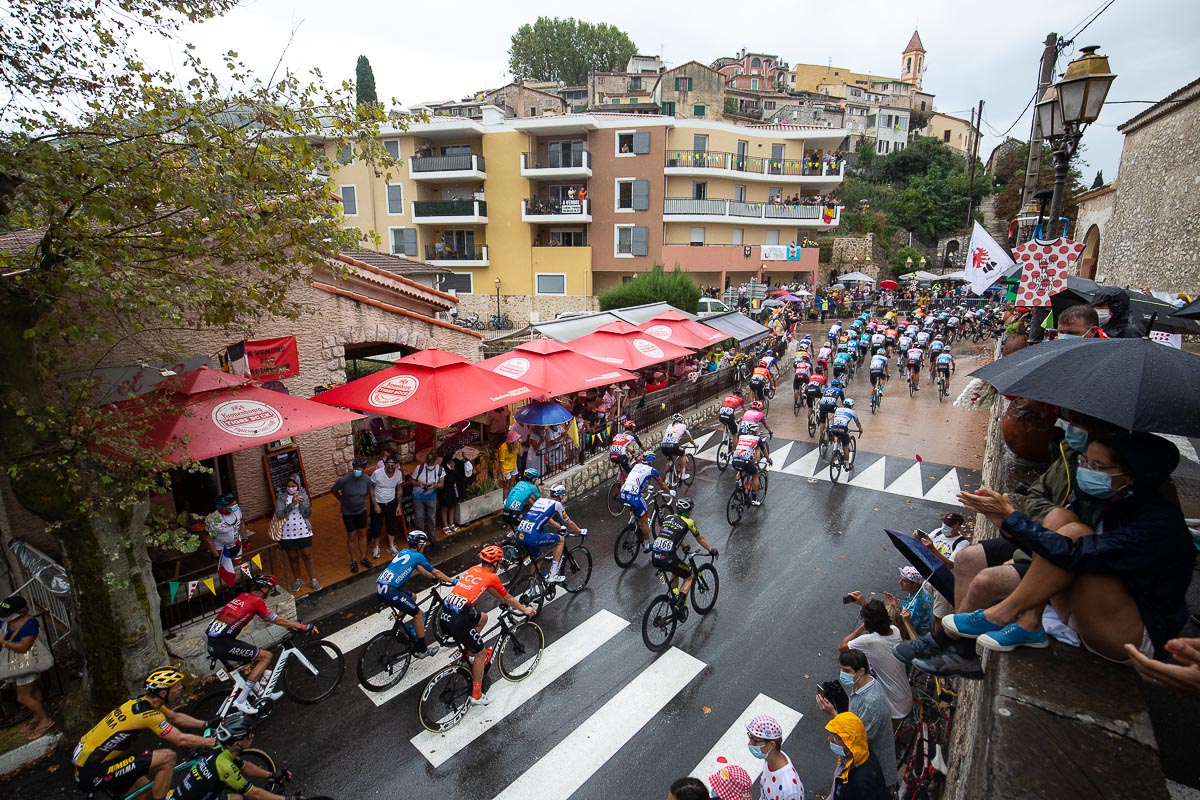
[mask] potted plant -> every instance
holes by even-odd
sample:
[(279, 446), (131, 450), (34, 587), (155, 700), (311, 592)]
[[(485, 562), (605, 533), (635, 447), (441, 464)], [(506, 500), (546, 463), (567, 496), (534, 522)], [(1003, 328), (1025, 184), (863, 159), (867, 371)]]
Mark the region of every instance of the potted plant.
[(397, 418), (393, 418), (391, 427), (398, 432), (397, 440), (401, 443), (405, 443), (413, 441), (415, 434), (415, 423), (411, 421)]
[(463, 525), (494, 513), (500, 510), (503, 504), (504, 493), (493, 478), (478, 479), (466, 489), (466, 498), (458, 503), (456, 514), (456, 524)]

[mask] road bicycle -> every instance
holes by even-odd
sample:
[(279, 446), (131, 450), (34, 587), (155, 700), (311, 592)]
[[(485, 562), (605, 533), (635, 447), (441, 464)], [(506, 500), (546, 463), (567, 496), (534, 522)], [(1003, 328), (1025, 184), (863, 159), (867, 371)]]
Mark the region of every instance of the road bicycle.
[(919, 389), (919, 368), (917, 369), (908, 369), (908, 389), (910, 397), (914, 396)]
[[(736, 476), (735, 485), (727, 503), (727, 520), (731, 526), (735, 526), (739, 523), (747, 508), (751, 507), (751, 497), (754, 477), (739, 470)], [(768, 488), (768, 478), (767, 467), (771, 462), (769, 458), (761, 458), (757, 461), (759, 482), (758, 497), (760, 501), (765, 501)]]
[(493, 330), (510, 330), (513, 326), (508, 314), (503, 314), (498, 315), (494, 314), (490, 316), (487, 327)]
[(802, 389), (794, 392), (793, 405), (793, 411), (794, 417), (798, 417), (803, 409), (807, 406), (807, 402)]
[(837, 483), (844, 468), (848, 471), (854, 463), (856, 452), (856, 436), (847, 432), (847, 456), (843, 456), (842, 449), (835, 436), (831, 433), (830, 438), (832, 442), (832, 452), (830, 458), (829, 475), (832, 482)]
[[(626, 505), (629, 510), (629, 519), (614, 541), (614, 555), (617, 565), (622, 568), (626, 568), (633, 564), (641, 550), (642, 536), (639, 521), (633, 510)], [(651, 539), (655, 538), (661, 527), (661, 521), (665, 511), (672, 510), (675, 500), (673, 495), (659, 491), (654, 491), (646, 498), (649, 509), (648, 523)], [(663, 497), (667, 498), (664, 502)]]
[(872, 414), (876, 413), (882, 402), (883, 394), (883, 388), (884, 380), (881, 378), (872, 389), (869, 404), (870, 410)]
[[(695, 473), (694, 445), (686, 444), (680, 448), (683, 452), (683, 456), (663, 456), (670, 461), (663, 481), (670, 489), (677, 489), (682, 485), (690, 486), (694, 483)], [(682, 472), (678, 471), (676, 463), (681, 459), (684, 463)]]
[(818, 427), (819, 421), (816, 406), (815, 404), (810, 406), (807, 422), (807, 426), (809, 435), (811, 437), (815, 435)]
[[(509, 566), (506, 591), (520, 599), (523, 604), (535, 606), (540, 612), (543, 605), (554, 597), (560, 584), (549, 582), (542, 570), (550, 553), (550, 546), (540, 548), (541, 552), (535, 558), (530, 548), (519, 541), (517, 534), (511, 533), (506, 538), (504, 548), (505, 553), (504, 564)], [(589, 549), (585, 544), (569, 545), (572, 538), (586, 541), (587, 528), (578, 533), (564, 531), (560, 534), (566, 539), (560, 570), (564, 580), (561, 585), (566, 592), (572, 594), (582, 591), (589, 581), (592, 570), (592, 557)]]
[(938, 402), (941, 403), (944, 398), (948, 396), (948, 385), (947, 378), (944, 373), (939, 372), (937, 376)]
[[(92, 800), (99, 792), (113, 800), (148, 800), (152, 783), (148, 782), (126, 793), (115, 793), (106, 786), (97, 787), (86, 793), (87, 800)], [(239, 757), (242, 761), (250, 763), (274, 775), (278, 772), (273, 758), (265, 751), (254, 747), (241, 750)], [(205, 760), (211, 751), (195, 748), (188, 751), (187, 756), (176, 764), (173, 770), (173, 778), (185, 774)], [(272, 779), (267, 781), (266, 790), (277, 794), (282, 784)], [(206, 736), (212, 736), (215, 731), (215, 726), (204, 731)], [(315, 796), (304, 800), (330, 800), (327, 798), (319, 798)]]
[[(299, 645), (294, 645), (295, 634), (290, 632), (281, 637), (282, 648), (260, 694), (252, 693), (248, 701), (259, 710), (255, 720), (262, 720), (271, 714), (273, 703), (269, 698), (281, 680), (283, 692), (293, 701), (307, 705), (314, 704), (330, 696), (339, 685), (345, 669), (345, 659), (340, 649), (331, 642), (321, 639), (310, 639)], [(233, 703), (247, 683), (242, 673), (249, 668), (249, 664), (235, 666), (225, 659), (210, 658), (210, 665), (219, 681), (232, 681), (232, 688), (211, 690), (192, 705), (191, 715), (204, 720), (224, 719), (233, 707)]]
[(721, 425), (722, 432), (721, 437), (721, 441), (718, 446), (716, 454), (716, 463), (719, 471), (723, 472), (728, 468), (731, 459), (733, 444), (729, 430), (726, 426)]
[(734, 379), (738, 388), (742, 388), (749, 378), (751, 374), (750, 367), (748, 361), (742, 361), (734, 364)]
[[(498, 662), (501, 675), (508, 681), (517, 682), (527, 678), (536, 668), (542, 656), (545, 643), (544, 633), (537, 624), (526, 618), (517, 623), (514, 610), (506, 606), (499, 609), (497, 623), (482, 634), (485, 641), (499, 630), (499, 640), (494, 648), (489, 648), (476, 655), (486, 659), (483, 680), (483, 692), (487, 692), (492, 684), (490, 672), (493, 662)], [(426, 684), (419, 700), (418, 715), (421, 723), (426, 730), (437, 733), (449, 730), (459, 724), (469, 709), (473, 678), (471, 664), (467, 651), (460, 647), (460, 657), (433, 675)]]
[(928, 682), (926, 686), (914, 686), (914, 702), (912, 711), (901, 723), (896, 732), (897, 752), (902, 754), (899, 758), (898, 769), (903, 784), (901, 796), (905, 798), (926, 798), (939, 796), (944, 786), (946, 764), (943, 756), (948, 750), (949, 737), (953, 724), (955, 699), (957, 695), (943, 679), (926, 675)]
[[(623, 485), (629, 474), (622, 468), (618, 466), (618, 475), (610, 485), (606, 493), (606, 498), (607, 508), (610, 514), (615, 517), (620, 516), (625, 509), (625, 505), (621, 498), (621, 493)], [(632, 463), (634, 460), (634, 456), (630, 455), (629, 457)]]
[[(392, 687), (401, 681), (417, 651), (416, 627), (395, 609), (381, 603), (379, 611), (386, 609), (391, 613), (394, 622), (392, 628), (378, 633), (367, 642), (360, 655), (357, 665), (358, 680), (366, 688), (372, 691), (380, 692)], [(419, 604), (427, 636), (431, 636), (444, 647), (453, 643), (453, 639), (441, 630), (439, 613), (442, 607), (443, 598), (438, 591), (438, 587), (450, 587), (455, 584), (438, 581), (430, 590), (428, 595)]]
[[(686, 558), (693, 575), (692, 584), (686, 597), (681, 593), (673, 592), (670, 587), (671, 578), (678, 578), (672, 573), (660, 570), (659, 577), (667, 586), (667, 591), (653, 599), (644, 613), (642, 623), (642, 636), (644, 644), (652, 652), (662, 652), (669, 647), (678, 626), (687, 620), (688, 613), (687, 606), (689, 601), (697, 614), (706, 615), (715, 605), (719, 592), (719, 576), (712, 562), (717, 557), (709, 553), (691, 553), (685, 545)], [(708, 558), (709, 562), (698, 566), (696, 562), (700, 558)]]

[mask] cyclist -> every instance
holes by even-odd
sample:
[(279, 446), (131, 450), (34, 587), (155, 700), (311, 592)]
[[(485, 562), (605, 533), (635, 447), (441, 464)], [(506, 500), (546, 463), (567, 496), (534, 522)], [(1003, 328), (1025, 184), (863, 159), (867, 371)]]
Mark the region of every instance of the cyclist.
[(735, 439), (737, 434), (737, 426), (736, 413), (738, 409), (745, 407), (744, 392), (740, 387), (734, 389), (732, 393), (724, 398), (718, 413), (718, 419), (728, 429), (730, 440)]
[(919, 391), (920, 372), (924, 355), (923, 350), (919, 347), (913, 347), (907, 353), (907, 371), (915, 388)]
[(541, 497), (536, 483), (540, 478), (540, 470), (529, 468), (523, 472), (522, 480), (517, 482), (509, 492), (505, 500), (502, 515), (503, 522), (510, 527), (515, 528), (519, 523), (524, 514), (533, 503)]
[(681, 414), (676, 413), (671, 417), (671, 422), (664, 431), (660, 444), (664, 457), (674, 460), (676, 472), (681, 480), (687, 480), (690, 476), (685, 471), (685, 463), (683, 445), (685, 439), (689, 443), (695, 446), (695, 441), (687, 427)]
[(842, 382), (834, 378), (823, 392), (817, 406), (818, 426), (823, 429), (826, 425), (828, 418), (836, 411), (839, 402), (845, 398)]
[(884, 336), (885, 345), (890, 355), (897, 342), (898, 338), (898, 330), (894, 319), (889, 322), (888, 327), (885, 329)]
[(881, 383), (885, 385), (889, 378), (889, 360), (884, 354), (880, 353), (873, 356), (870, 365), (870, 385), (874, 388), (877, 384)]
[(840, 443), (844, 465), (847, 470), (853, 470), (853, 465), (849, 460), (849, 425), (852, 421), (857, 428), (857, 432), (861, 434), (863, 429), (857, 414), (853, 409), (855, 404), (853, 399), (847, 398), (843, 400), (843, 406), (836, 410), (828, 425), (828, 433), (834, 441)]
[(878, 353), (886, 349), (886, 338), (884, 334), (877, 329), (871, 336), (870, 343), (871, 353)]
[(761, 506), (761, 502), (758, 498), (757, 494), (760, 483), (759, 479), (757, 462), (760, 457), (767, 459), (767, 464), (771, 463), (764, 444), (760, 436), (758, 423), (752, 422), (744, 422), (741, 427), (740, 434), (731, 461), (736, 470), (736, 480), (741, 481), (744, 474), (752, 477), (751, 504), (755, 506)]
[(761, 359), (753, 371), (749, 380), (750, 387), (756, 399), (764, 400), (767, 383), (773, 380), (766, 359)]
[(778, 370), (776, 363), (777, 358), (773, 350), (769, 349), (763, 353), (760, 363), (764, 365), (771, 374), (772, 379), (777, 378)]
[(181, 728), (204, 731), (205, 722), (171, 709), (182, 697), (184, 673), (172, 667), (155, 669), (146, 678), (143, 695), (127, 701), (112, 711), (80, 739), (72, 756), (77, 788), (90, 794), (103, 787), (116, 796), (123, 796), (133, 789), (151, 783), (150, 796), (155, 800), (164, 800), (170, 787), (177, 755), (170, 749), (145, 750), (137, 754), (130, 754), (128, 745), (141, 731), (149, 731), (175, 747), (211, 747), (217, 743), (214, 738), (182, 732)]
[(898, 352), (905, 353), (913, 346), (913, 336), (906, 332), (898, 339), (897, 348)]
[(527, 617), (536, 616), (536, 609), (522, 604), (506, 591), (500, 579), (496, 574), (497, 566), (504, 557), (504, 549), (491, 544), (478, 553), (479, 563), (464, 573), (443, 603), (439, 618), (442, 630), (453, 638), (462, 649), (472, 668), (472, 687), (470, 705), (487, 705), (493, 700), (482, 692), (483, 673), (491, 652), (483, 655), (484, 643), (481, 633), (488, 620), (487, 614), (479, 611), (474, 605), (485, 592)]
[(942, 334), (937, 334), (929, 344), (928, 348), (929, 356), (930, 354), (931, 366), (936, 360), (936, 358), (946, 347)]
[(827, 340), (831, 343), (835, 343), (842, 332), (842, 326), (840, 321), (835, 321), (831, 326), (827, 335)]
[[(623, 431), (614, 436), (610, 444), (609, 453), (610, 461), (617, 465), (622, 476), (626, 476), (632, 467), (630, 456), (636, 456), (636, 452), (630, 453), (630, 445), (636, 445), (638, 452), (644, 451), (645, 447), (636, 434), (637, 424), (632, 420), (626, 420), (623, 426)], [(736, 393), (740, 395), (741, 389), (735, 389)]]
[(826, 376), (819, 374), (815, 374), (810, 377), (808, 382), (804, 388), (804, 393), (807, 404), (810, 409), (814, 408), (817, 401), (820, 397), (826, 387), (827, 381)]
[[(652, 562), (655, 568), (671, 574), (669, 582), (672, 594), (687, 596), (694, 577), (688, 563), (677, 555), (677, 550), (689, 533), (693, 534), (700, 545), (715, 558), (719, 556), (719, 551), (709, 545), (692, 518), (693, 501), (687, 497), (677, 500), (675, 513), (669, 514), (663, 521), (661, 529), (652, 546)], [(683, 583), (679, 586), (679, 578), (683, 578)]]
[[(316, 625), (297, 622), (279, 616), (267, 606), (265, 599), (276, 586), (276, 578), (267, 574), (261, 574), (251, 579), (251, 588), (228, 602), (217, 614), (206, 630), (206, 647), (208, 656), (213, 659), (251, 664), (246, 683), (233, 705), (245, 714), (258, 714), (258, 708), (249, 700), (253, 691), (261, 691), (258, 682), (272, 662), (271, 651), (237, 640), (237, 634), (257, 616), (267, 621), (290, 629), (307, 633), (317, 631)], [(267, 699), (278, 700), (282, 692), (273, 692)]]
[[(550, 488), (548, 497), (537, 500), (525, 515), (517, 529), (517, 538), (531, 554), (531, 571), (542, 546), (554, 546), (553, 557), (549, 573), (546, 578), (549, 583), (559, 583), (566, 579), (560, 573), (562, 556), (564, 549), (564, 538), (557, 533), (543, 530), (548, 525), (552, 525), (554, 531), (561, 531), (564, 526), (569, 530), (586, 536), (586, 530), (580, 528), (568, 516), (562, 501), (567, 496), (567, 490), (564, 484), (559, 483)], [(554, 518), (561, 518), (561, 523)]]
[(760, 428), (765, 428), (770, 435), (773, 436), (773, 432), (766, 423), (766, 416), (763, 408), (763, 404), (756, 401), (751, 403), (749, 410), (743, 416), (741, 422), (746, 423), (754, 422), (760, 426)]
[(950, 373), (954, 364), (953, 355), (947, 350), (945, 350), (937, 356), (935, 363), (936, 374), (943, 377), (947, 391), (949, 390), (950, 382)]
[(809, 381), (812, 376), (812, 363), (806, 358), (797, 358), (794, 365), (793, 388), (793, 399), (795, 404), (801, 393), (801, 391)]
[[(651, 540), (649, 526), (649, 512), (642, 494), (645, 484), (651, 480), (655, 481), (663, 491), (669, 491), (661, 479), (659, 472), (652, 465), (655, 459), (654, 453), (644, 453), (641, 462), (634, 466), (622, 487), (621, 500), (630, 507), (638, 519), (643, 539), (643, 552), (649, 553)], [(675, 491), (670, 491), (671, 496), (675, 495)]]
[(834, 357), (833, 364), (833, 375), (834, 379), (842, 380), (846, 377), (849, 367), (851, 361), (849, 353), (842, 346)]
[(252, 744), (253, 736), (250, 719), (235, 711), (222, 721), (215, 732), (216, 745), (185, 774), (179, 785), (168, 794), (168, 800), (214, 800), (242, 798), (249, 800), (299, 800), (299, 794), (288, 797), (280, 796), (250, 784), (247, 778), (284, 780), (291, 777), (289, 770), (281, 770), (273, 775), (257, 765), (241, 760), (241, 753)]
[(829, 360), (833, 351), (829, 346), (825, 345), (818, 351), (816, 362), (817, 371), (822, 374), (827, 374), (829, 365)]
[(430, 540), (425, 532), (419, 529), (409, 533), (407, 539), (409, 547), (399, 551), (377, 578), (377, 596), (380, 603), (397, 611), (402, 619), (406, 616), (412, 616), (416, 639), (416, 650), (413, 655), (419, 659), (436, 654), (439, 647), (428, 648), (425, 641), (425, 628), (423, 616), (413, 595), (404, 588), (415, 572), (427, 578), (449, 583), (454, 580), (433, 566), (422, 553)]

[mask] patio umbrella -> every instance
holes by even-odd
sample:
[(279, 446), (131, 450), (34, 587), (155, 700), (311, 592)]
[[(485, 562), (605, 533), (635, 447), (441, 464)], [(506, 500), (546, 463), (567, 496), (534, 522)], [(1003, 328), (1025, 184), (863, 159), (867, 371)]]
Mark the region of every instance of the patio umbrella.
[(899, 276), (903, 280), (932, 281), (937, 280), (940, 276), (924, 270), (919, 270)]
[(897, 289), (899, 285), (897, 281), (890, 279), (885, 279), (879, 283), (879, 287), (883, 289), (892, 290)]
[[(145, 396), (115, 404), (115, 414), (136, 414), (150, 405), (159, 416), (142, 438), (144, 446), (162, 449), (165, 458), (175, 464), (187, 459), (200, 461), (358, 419), (361, 415), (330, 407), (302, 398), (260, 388), (245, 378), (202, 367), (197, 370), (167, 379)], [(171, 408), (162, 414), (156, 403), (166, 394)]]
[(777, 290), (772, 290), (767, 294), (772, 295), (778, 295), (787, 294), (789, 290), (781, 289), (775, 289)]
[[(1130, 299), (1130, 311), (1132, 319), (1144, 328), (1154, 319), (1153, 329), (1181, 333), (1200, 333), (1200, 324), (1190, 319), (1180, 316), (1179, 311), (1169, 303), (1139, 292), (1126, 289)], [(1101, 285), (1087, 279), (1076, 276), (1068, 276), (1066, 289), (1051, 297), (1051, 306), (1056, 318), (1067, 308), (1077, 305), (1090, 304)]]
[(616, 321), (602, 326), (592, 333), (569, 342), (569, 346), (575, 351), (599, 360), (625, 369), (634, 370), (690, 355), (688, 349), (654, 337), (627, 323)]
[(763, 308), (773, 308), (778, 307), (784, 305), (784, 301), (780, 299), (776, 298), (771, 298), (763, 302), (761, 306)]
[(549, 401), (531, 403), (521, 407), (514, 415), (515, 420), (526, 425), (545, 426), (554, 425), (569, 422), (572, 418), (571, 412), (558, 403)]
[(692, 320), (679, 311), (665, 311), (638, 327), (653, 337), (684, 347), (702, 349), (715, 345), (730, 337), (726, 334)]
[(789, 293), (780, 298), (786, 302), (802, 302), (802, 298), (793, 294)]
[(994, 386), (1002, 394), (1038, 400), (1102, 419), (1123, 429), (1200, 437), (1200, 394), (1194, 390), (1200, 381), (1200, 357), (1144, 338), (1140, 339), (1074, 339), (1035, 344), (998, 360), (971, 373)]
[(876, 283), (875, 279), (861, 272), (857, 271), (845, 274), (839, 276), (839, 280), (843, 282), (868, 283)]
[(920, 542), (912, 536), (885, 528), (885, 532), (898, 551), (927, 579), (929, 584), (953, 605), (954, 599), (954, 574)]
[(509, 352), (478, 362), (477, 366), (506, 377), (526, 383), (541, 390), (538, 394), (543, 398), (636, 379), (636, 374), (617, 368), (576, 352), (570, 347), (548, 338), (542, 338), (518, 346)]
[(434, 348), (396, 360), (395, 365), (323, 393), (313, 399), (323, 404), (348, 408), (414, 421), (440, 428), (516, 401), (534, 397), (535, 391), (525, 384), (470, 363), (461, 356)]

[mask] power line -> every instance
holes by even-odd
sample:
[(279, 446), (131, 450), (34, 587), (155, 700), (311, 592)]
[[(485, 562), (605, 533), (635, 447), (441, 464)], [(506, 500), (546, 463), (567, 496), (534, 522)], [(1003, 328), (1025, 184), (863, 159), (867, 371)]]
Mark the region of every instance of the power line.
[(1025, 106), (1014, 121), (1003, 133), (997, 132), (995, 128), (985, 118), (984, 123), (998, 138), (1003, 138), (1009, 134), (1021, 120), (1030, 107), (1037, 96), (1037, 92), (1034, 92)]
[(1071, 43), (1075, 38), (1079, 36), (1097, 19), (1110, 7), (1111, 7), (1116, 0), (1108, 0), (1102, 7), (1083, 23), (1081, 27), (1067, 34), (1067, 44)]

